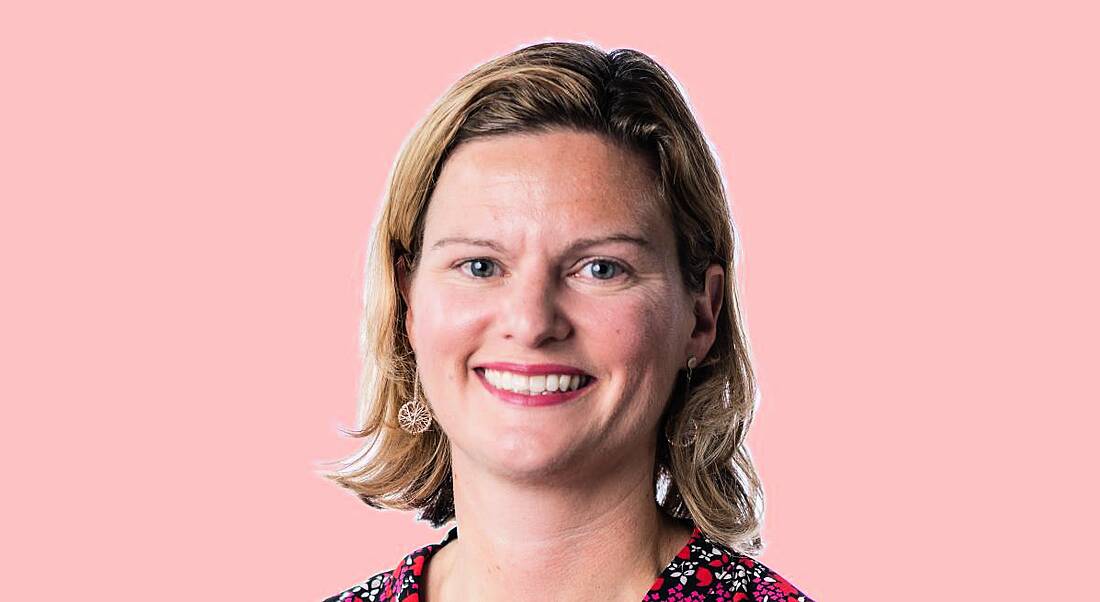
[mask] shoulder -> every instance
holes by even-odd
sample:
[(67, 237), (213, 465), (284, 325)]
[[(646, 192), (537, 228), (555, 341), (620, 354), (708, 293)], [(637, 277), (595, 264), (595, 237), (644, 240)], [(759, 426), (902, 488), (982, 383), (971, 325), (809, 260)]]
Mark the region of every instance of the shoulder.
[[(754, 558), (746, 556), (738, 556), (733, 564), (732, 571), (745, 586), (746, 593), (752, 595), (752, 601), (815, 602), (810, 597), (778, 573)], [(745, 597), (746, 602), (751, 598)], [(737, 600), (736, 594), (733, 599)]]
[[(420, 580), (426, 561), (441, 544), (430, 544), (415, 550), (407, 555), (397, 564), (396, 568), (379, 572), (340, 592), (323, 600), (322, 602), (345, 602), (365, 600), (371, 602), (397, 602), (417, 599), (420, 586)], [(454, 536), (453, 530), (445, 541), (451, 540)]]
[(680, 575), (688, 577), (711, 594), (736, 602), (814, 602), (813, 599), (774, 570), (753, 557), (741, 554), (731, 548), (704, 536), (690, 543), (690, 552), (685, 560), (687, 564), (681, 566)]
[(323, 600), (322, 602), (342, 602), (352, 600), (366, 600), (378, 602), (392, 598), (393, 590), (392, 585), (395, 571), (389, 570), (377, 573), (355, 585)]

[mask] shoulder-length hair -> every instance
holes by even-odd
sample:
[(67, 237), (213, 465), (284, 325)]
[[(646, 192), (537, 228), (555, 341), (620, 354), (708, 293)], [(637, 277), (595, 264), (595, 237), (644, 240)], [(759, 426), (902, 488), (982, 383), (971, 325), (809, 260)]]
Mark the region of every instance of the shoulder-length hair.
[(373, 226), (366, 268), (360, 339), (363, 368), (360, 379), (358, 428), (344, 434), (365, 440), (361, 449), (324, 476), (349, 489), (371, 507), (419, 511), (418, 518), (438, 528), (455, 518), (449, 441), (437, 424), (417, 436), (404, 432), (397, 423), (398, 408), (413, 397), (415, 359), (403, 324), (407, 306), (399, 290), (398, 263), (415, 266), (421, 250), (425, 211), (443, 165), (451, 152), (464, 141), (495, 135), (566, 128), (598, 133), (647, 157), (656, 175), (657, 196), (672, 216), (682, 277), (689, 291), (702, 292), (704, 271), (715, 262), (725, 268), (726, 285), (713, 348), (693, 371), (689, 391), (680, 377), (660, 421), (653, 493), (660, 509), (674, 518), (692, 520), (705, 534), (747, 555), (762, 550), (763, 489), (745, 441), (753, 419), (758, 393), (734, 275), (736, 238), (723, 181), (715, 158), (674, 78), (646, 54), (626, 48), (607, 52), (583, 43), (549, 42), (530, 45), (485, 63), (461, 78), (444, 94), (406, 140), (393, 166), (384, 202)]

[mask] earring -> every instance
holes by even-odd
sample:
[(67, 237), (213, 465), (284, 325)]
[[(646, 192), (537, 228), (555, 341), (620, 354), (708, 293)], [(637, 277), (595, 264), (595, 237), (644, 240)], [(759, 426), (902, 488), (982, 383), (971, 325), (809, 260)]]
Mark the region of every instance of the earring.
[[(690, 387), (692, 372), (698, 364), (697, 358), (692, 354), (687, 361), (686, 381), (684, 397), (686, 399), (690, 392)], [(666, 423), (665, 434), (665, 438), (669, 445), (675, 447), (686, 447), (690, 445), (695, 434), (695, 422), (693, 418), (692, 422), (693, 428), (688, 439), (680, 442), (673, 442), (669, 436)]]
[(432, 422), (430, 411), (427, 405), (420, 401), (418, 393), (419, 389), (417, 375), (417, 371), (414, 367), (414, 376), (413, 383), (414, 395), (413, 399), (404, 403), (399, 410), (398, 416), (398, 420), (402, 429), (411, 434), (418, 434), (427, 430)]
[(690, 382), (693, 369), (698, 365), (698, 361), (694, 355), (690, 355), (687, 361), (687, 372), (686, 374), (688, 386), (690, 386)]

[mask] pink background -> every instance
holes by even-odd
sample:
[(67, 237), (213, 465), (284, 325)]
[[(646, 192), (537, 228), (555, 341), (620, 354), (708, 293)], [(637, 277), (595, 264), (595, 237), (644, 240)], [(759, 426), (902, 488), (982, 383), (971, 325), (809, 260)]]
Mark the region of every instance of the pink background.
[(1030, 591), (1045, 599), (1085, 599), (1096, 554), (1096, 336), (1100, 132), (1095, 3), (915, 2), (740, 3), (723, 9), (609, 8), (590, 1), (523, 10), (518, 4), (370, 7), (364, 2), (134, 2), (8, 2), (0, 10), (0, 253), (4, 290), (0, 326), (0, 390), (3, 412), (5, 599), (318, 600), (397, 562), (406, 552), (444, 536), (406, 514), (376, 512), (314, 474), (314, 469), (355, 449), (336, 429), (353, 423), (357, 316), (363, 249), (393, 159), (407, 132), (451, 82), (483, 60), (548, 37), (643, 49), (681, 80), (723, 165), (746, 250), (742, 282), (764, 400), (750, 441), (769, 495), (764, 562), (820, 600), (920, 600), (930, 591), (949, 599), (993, 599)]

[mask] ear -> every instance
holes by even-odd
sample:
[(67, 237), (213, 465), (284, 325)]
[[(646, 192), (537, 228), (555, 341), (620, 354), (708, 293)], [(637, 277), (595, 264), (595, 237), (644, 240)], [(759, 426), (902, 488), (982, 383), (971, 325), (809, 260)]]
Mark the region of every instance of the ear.
[(724, 268), (718, 264), (711, 264), (703, 276), (704, 290), (700, 293), (693, 295), (693, 306), (695, 321), (695, 325), (691, 335), (691, 341), (689, 345), (689, 354), (693, 354), (701, 362), (709, 352), (716, 338), (718, 317), (724, 301), (724, 294), (726, 286)]

